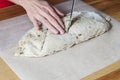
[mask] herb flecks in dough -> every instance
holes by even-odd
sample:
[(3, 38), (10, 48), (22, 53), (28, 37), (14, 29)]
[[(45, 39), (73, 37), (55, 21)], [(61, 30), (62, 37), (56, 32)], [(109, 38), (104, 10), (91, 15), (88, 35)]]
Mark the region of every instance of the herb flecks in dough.
[(25, 34), (19, 42), (19, 45), (17, 51), (15, 53), (16, 56), (20, 56), (35, 57), (40, 57), (50, 55), (67, 49), (73, 47), (78, 44), (91, 39), (96, 37), (106, 32), (110, 29), (110, 26), (109, 21), (105, 20), (106, 19), (97, 14), (93, 12), (74, 12), (73, 14), (72, 23), (70, 26), (70, 14), (68, 14), (62, 19), (64, 23), (65, 27), (65, 29), (66, 33), (62, 35), (56, 35), (47, 30), (41, 29), (43, 30), (37, 31), (33, 29), (32, 29)]

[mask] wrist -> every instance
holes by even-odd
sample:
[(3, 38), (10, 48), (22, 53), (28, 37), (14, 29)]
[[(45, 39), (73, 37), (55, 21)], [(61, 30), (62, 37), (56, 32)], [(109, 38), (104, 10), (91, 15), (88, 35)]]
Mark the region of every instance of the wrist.
[(18, 0), (18, 3), (21, 7), (25, 2), (26, 0)]
[(7, 0), (21, 6), (24, 7), (25, 4), (27, 0)]
[(26, 6), (28, 6), (29, 2), (28, 0), (18, 0), (18, 5), (19, 5), (24, 8), (26, 9)]

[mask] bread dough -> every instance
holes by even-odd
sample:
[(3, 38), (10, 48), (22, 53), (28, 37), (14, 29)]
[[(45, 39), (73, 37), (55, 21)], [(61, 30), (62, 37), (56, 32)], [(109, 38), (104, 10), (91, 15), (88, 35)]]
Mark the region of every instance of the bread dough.
[(93, 12), (77, 12), (77, 11), (73, 13), (72, 22), (71, 27), (70, 24), (70, 14), (68, 14), (62, 19), (64, 23), (65, 27), (65, 29), (66, 33), (62, 35), (56, 35), (52, 33), (48, 30), (42, 30), (38, 31), (34, 29), (34, 28), (28, 31), (22, 38), (19, 42), (19, 46), (16, 52), (15, 53), (16, 56), (20, 56), (35, 57), (40, 57), (53, 54), (60, 51), (73, 47), (73, 46), (82, 42), (98, 36), (104, 33), (110, 29), (110, 25), (108, 21), (104, 18), (97, 14)]

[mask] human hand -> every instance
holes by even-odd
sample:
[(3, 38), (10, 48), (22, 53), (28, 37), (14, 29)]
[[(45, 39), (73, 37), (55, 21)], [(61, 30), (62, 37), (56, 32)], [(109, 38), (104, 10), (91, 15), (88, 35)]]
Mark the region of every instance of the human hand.
[(55, 34), (64, 34), (64, 27), (63, 23), (60, 18), (61, 17), (62, 17), (65, 15), (56, 8), (48, 4), (49, 3), (44, 0), (20, 0), (20, 4), (26, 11), (28, 15), (28, 16), (32, 22), (34, 26), (38, 29), (41, 29), (39, 28), (43, 25), (39, 24), (39, 20), (40, 21), (50, 30)]

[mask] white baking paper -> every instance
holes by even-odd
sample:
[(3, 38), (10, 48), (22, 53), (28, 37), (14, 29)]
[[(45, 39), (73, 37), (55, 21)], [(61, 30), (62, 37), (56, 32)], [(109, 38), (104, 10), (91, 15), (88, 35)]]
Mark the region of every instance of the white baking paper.
[[(27, 31), (33, 27), (32, 23), (29, 20), (26, 14), (21, 16), (10, 19), (2, 21), (0, 21), (0, 55), (5, 61), (12, 69), (21, 79), (22, 80), (79, 80), (84, 77), (108, 65), (120, 59), (120, 22), (116, 21), (117, 20), (111, 19), (111, 21), (112, 29), (108, 32), (98, 37), (91, 40), (87, 41), (72, 48), (65, 51), (60, 52), (54, 55), (49, 56), (41, 58), (34, 58), (20, 57), (16, 57), (14, 56), (14, 52), (18, 43), (19, 40), (26, 32)], [(88, 5), (81, 1), (77, 1), (75, 10), (88, 11), (94, 11), (100, 13), (102, 12), (100, 12)], [(71, 7), (71, 1), (70, 1), (63, 3), (56, 6), (58, 8), (65, 13), (68, 13)], [(101, 14), (105, 16), (107, 15), (103, 14)]]

